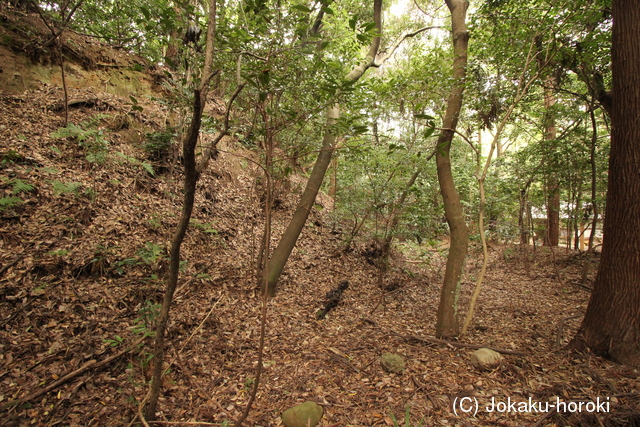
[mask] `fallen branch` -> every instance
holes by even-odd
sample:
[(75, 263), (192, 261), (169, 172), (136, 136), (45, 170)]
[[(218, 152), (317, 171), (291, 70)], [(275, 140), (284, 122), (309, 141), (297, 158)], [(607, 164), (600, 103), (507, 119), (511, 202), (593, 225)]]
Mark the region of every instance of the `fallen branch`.
[(526, 354), (520, 351), (495, 348), (487, 345), (479, 344), (471, 344), (463, 343), (452, 341), (445, 340), (432, 337), (427, 337), (425, 338), (412, 335), (405, 336), (397, 335), (408, 341), (416, 341), (425, 343), (434, 344), (450, 345), (455, 347), (477, 349), (484, 348), (488, 348), (499, 353), (504, 354), (524, 356)]
[(46, 387), (25, 397), (11, 401), (1, 406), (0, 407), (0, 411), (3, 411), (11, 407), (16, 406), (35, 399), (43, 395), (92, 368), (99, 368), (108, 364), (114, 360), (129, 352), (143, 342), (146, 337), (142, 337), (133, 344), (117, 353), (99, 362), (92, 360), (86, 363), (81, 367), (65, 375)]
[(349, 286), (349, 282), (345, 280), (346, 281), (341, 282), (339, 286), (333, 289), (326, 294), (325, 299), (325, 303), (324, 308), (318, 311), (316, 315), (317, 320), (324, 319), (329, 312), (339, 304), (342, 294)]
[(176, 357), (172, 361), (169, 366), (171, 366), (175, 361), (178, 356), (182, 353), (186, 346), (196, 333), (199, 331), (210, 316), (216, 307), (224, 297), (219, 297), (216, 301), (211, 307), (209, 311), (194, 331), (190, 335), (183, 345), (181, 349), (177, 352)]
[(589, 286), (583, 284), (579, 282), (571, 282), (572, 284), (583, 288), (591, 292), (592, 290), (593, 292), (593, 288)]
[(1, 276), (10, 268), (18, 263), (22, 258), (22, 256), (16, 256), (13, 260), (1, 268), (0, 269), (0, 276)]
[(331, 353), (329, 356), (331, 360), (335, 361), (340, 364), (344, 366), (350, 370), (356, 373), (360, 373), (361, 370), (354, 366), (349, 360), (348, 356), (339, 350), (332, 347), (327, 347), (327, 351)]

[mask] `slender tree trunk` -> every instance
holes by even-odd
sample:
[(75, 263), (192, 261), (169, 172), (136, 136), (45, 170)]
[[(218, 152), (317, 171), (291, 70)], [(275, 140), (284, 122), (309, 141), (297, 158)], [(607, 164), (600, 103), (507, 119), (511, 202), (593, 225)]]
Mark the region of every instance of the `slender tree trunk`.
[(331, 179), (328, 195), (330, 197), (333, 199), (334, 207), (335, 209), (335, 205), (337, 190), (337, 179), (338, 165), (338, 161), (336, 156), (334, 156), (331, 163), (332, 170)]
[(636, 0), (613, 0), (613, 22), (612, 55), (613, 86), (610, 111), (612, 126), (608, 189), (604, 220), (604, 237), (602, 257), (589, 304), (580, 328), (571, 345), (578, 348), (588, 347), (595, 353), (624, 364), (640, 367), (640, 172), (640, 67), (640, 3)]
[(596, 160), (597, 132), (597, 124), (595, 118), (595, 114), (592, 108), (590, 112), (593, 130), (590, 151), (591, 177), (591, 200), (593, 213), (593, 217), (588, 247), (590, 253), (593, 249), (593, 245), (598, 222), (598, 215), (599, 213), (597, 199), (597, 177)]
[(154, 420), (163, 376), (164, 344), (164, 338), (166, 327), (169, 317), (170, 308), (178, 281), (181, 245), (187, 230), (193, 208), (197, 178), (195, 156), (195, 148), (201, 122), (202, 102), (200, 92), (196, 90), (194, 100), (194, 116), (187, 135), (183, 144), (183, 155), (185, 171), (183, 210), (179, 224), (173, 237), (171, 244), (169, 277), (165, 291), (162, 308), (157, 325), (155, 338), (153, 364), (153, 374), (149, 402), (145, 411), (146, 420)]
[[(300, 201), (289, 224), (275, 250), (268, 262), (263, 274), (268, 275), (266, 292), (271, 296), (275, 296), (277, 283), (285, 265), (293, 249), (310, 213), (332, 157), (337, 137), (335, 127), (340, 115), (339, 104), (335, 105), (327, 110), (325, 133), (321, 149), (317, 160), (314, 166)], [(375, 64), (375, 59), (380, 43), (380, 37), (376, 36), (373, 41), (368, 53), (364, 60), (353, 68), (344, 79), (348, 82), (356, 82), (369, 68)], [(381, 14), (382, 6), (382, 0), (374, 0), (374, 18), (378, 34), (382, 32)], [(262, 279), (258, 285), (263, 286)]]
[(519, 205), (519, 217), (518, 221), (520, 230), (520, 244), (528, 246), (531, 238), (533, 237), (531, 233), (531, 225), (529, 220), (527, 208), (528, 204), (528, 190), (531, 183), (530, 179), (520, 191)]
[[(500, 146), (500, 134), (497, 132), (491, 145), (482, 173), (478, 170), (478, 184), (480, 197), (479, 212), (478, 227), (482, 245), (483, 253), (483, 262), (476, 284), (474, 291), (470, 300), (469, 308), (461, 332), (464, 336), (468, 331), (468, 329), (473, 319), (476, 303), (481, 291), (488, 263), (488, 252), (486, 238), (486, 234), (484, 228), (484, 217), (486, 202), (484, 183), (486, 179), (494, 151)], [(478, 162), (480, 162), (481, 150), (481, 144), (479, 144)], [(481, 168), (478, 163), (478, 169)]]
[(447, 337), (459, 335), (458, 302), (461, 282), (468, 245), (468, 232), (459, 195), (455, 186), (452, 172), (450, 154), (451, 144), (461, 108), (465, 83), (469, 34), (466, 27), (466, 13), (469, 3), (465, 0), (446, 0), (446, 4), (451, 12), (454, 50), (453, 75), (453, 85), (447, 105), (443, 126), (444, 130), (440, 134), (437, 143), (436, 161), (438, 178), (443, 199), (445, 214), (450, 230), (450, 246), (436, 323), (436, 337)]
[(589, 107), (590, 116), (592, 127), (592, 133), (590, 149), (591, 181), (591, 200), (593, 217), (590, 229), (590, 233), (587, 250), (587, 257), (586, 255), (583, 262), (582, 277), (582, 282), (584, 285), (587, 281), (592, 260), (590, 255), (592, 255), (594, 247), (594, 241), (598, 223), (598, 217), (599, 213), (597, 199), (597, 170), (596, 165), (597, 131), (597, 124), (595, 116), (595, 106), (593, 102)]
[(383, 250), (385, 255), (388, 256), (391, 244), (400, 220), (400, 216), (404, 207), (407, 197), (411, 188), (414, 184), (417, 178), (421, 174), (421, 169), (417, 169), (412, 175), (405, 185), (404, 189), (394, 204), (395, 208), (390, 219), (387, 233), (383, 245)]
[[(544, 244), (547, 246), (558, 246), (559, 242), (560, 220), (559, 214), (560, 212), (560, 201), (558, 180), (556, 174), (552, 172), (547, 182), (547, 224)], [(544, 138), (550, 146), (551, 151), (555, 150), (555, 142), (557, 134), (554, 109), (555, 101), (554, 91), (555, 83), (553, 76), (548, 76), (545, 80), (544, 94), (545, 118), (545, 131)]]
[(304, 226), (312, 208), (328, 167), (331, 161), (336, 138), (333, 129), (339, 117), (339, 106), (337, 104), (327, 110), (326, 128), (322, 146), (319, 154), (299, 203), (289, 224), (269, 261), (265, 270), (268, 275), (268, 287), (267, 291), (270, 296), (274, 296), (276, 292), (276, 284)]
[(184, 183), (184, 195), (182, 211), (180, 221), (172, 239), (170, 256), (169, 273), (162, 306), (156, 329), (154, 345), (154, 355), (152, 360), (153, 374), (149, 395), (148, 403), (144, 413), (145, 418), (150, 421), (154, 421), (163, 378), (164, 342), (166, 327), (169, 319), (170, 309), (179, 277), (180, 249), (188, 227), (194, 205), (196, 186), (198, 175), (195, 152), (201, 125), (202, 114), (206, 101), (208, 83), (214, 74), (212, 70), (213, 56), (213, 46), (215, 35), (216, 0), (210, 0), (208, 23), (206, 55), (200, 85), (194, 90), (193, 113), (191, 124), (183, 142), (183, 158), (185, 174)]
[[(462, 334), (466, 334), (473, 318), (476, 302), (480, 294), (488, 262), (488, 255), (485, 230), (484, 229), (484, 212), (486, 201), (484, 183), (486, 179), (493, 155), (497, 148), (503, 155), (503, 149), (500, 141), (502, 133), (516, 107), (537, 77), (539, 71), (532, 76), (527, 81), (525, 74), (533, 60), (535, 56), (533, 53), (534, 43), (532, 43), (526, 58), (520, 79), (520, 83), (515, 97), (513, 101), (502, 118), (496, 129), (484, 167), (480, 175), (481, 157), (481, 139), (479, 134), (479, 150), (477, 150), (477, 177), (479, 186), (480, 198), (479, 220), (478, 224), (483, 250), (483, 262), (474, 291), (471, 298), (468, 312), (463, 325)], [(526, 189), (530, 184), (528, 182), (521, 194), (521, 204), (526, 195)], [(540, 64), (546, 64), (547, 59), (541, 59)], [(521, 215), (521, 223), (524, 222)]]

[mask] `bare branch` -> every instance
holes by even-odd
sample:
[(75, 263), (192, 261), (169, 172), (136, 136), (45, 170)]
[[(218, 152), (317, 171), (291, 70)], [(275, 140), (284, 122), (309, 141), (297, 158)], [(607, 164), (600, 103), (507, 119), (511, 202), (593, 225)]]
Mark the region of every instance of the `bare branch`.
[(229, 119), (230, 113), (233, 103), (245, 86), (245, 83), (238, 85), (235, 91), (231, 97), (227, 105), (223, 126), (223, 128), (209, 145), (205, 151), (201, 160), (198, 164), (197, 169), (198, 174), (202, 173), (207, 166), (211, 158), (215, 157), (217, 153), (217, 145), (224, 136), (228, 135), (229, 129)]
[(419, 34), (427, 30), (434, 29), (442, 29), (445, 27), (437, 26), (427, 26), (419, 29), (413, 32), (404, 32), (394, 43), (389, 49), (388, 51), (379, 61), (372, 64), (372, 67), (379, 67), (385, 63), (395, 52), (400, 45), (405, 39), (414, 37)]

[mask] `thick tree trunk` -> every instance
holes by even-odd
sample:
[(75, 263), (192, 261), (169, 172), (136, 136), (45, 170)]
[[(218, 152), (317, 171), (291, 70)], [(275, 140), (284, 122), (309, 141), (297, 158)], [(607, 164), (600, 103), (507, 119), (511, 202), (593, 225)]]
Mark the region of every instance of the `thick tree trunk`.
[(437, 173), (444, 205), (445, 214), (450, 230), (450, 246), (436, 324), (436, 337), (447, 337), (459, 335), (458, 301), (462, 276), (468, 245), (468, 232), (459, 195), (456, 189), (451, 168), (450, 152), (451, 144), (461, 108), (465, 83), (469, 34), (466, 27), (466, 13), (469, 3), (465, 0), (446, 0), (447, 7), (451, 10), (454, 51), (453, 74), (453, 85), (447, 105), (443, 126), (443, 130), (438, 138), (436, 156)]
[(612, 131), (607, 202), (605, 211), (603, 252), (600, 265), (589, 304), (582, 325), (572, 343), (574, 347), (588, 347), (597, 354), (625, 364), (640, 367), (640, 119), (640, 3), (636, 0), (613, 0), (613, 35), (612, 56), (613, 88), (611, 110)]
[(549, 178), (547, 185), (548, 196), (547, 201), (547, 214), (546, 229), (544, 243), (545, 246), (558, 246), (559, 242), (560, 220), (560, 206), (559, 187), (555, 174)]
[[(281, 239), (268, 262), (263, 274), (268, 274), (266, 292), (271, 296), (275, 296), (277, 282), (302, 230), (312, 208), (328, 167), (331, 161), (336, 142), (335, 125), (339, 118), (339, 105), (337, 104), (327, 110), (326, 127), (322, 147), (297, 208)], [(368, 53), (364, 60), (354, 67), (344, 79), (348, 82), (356, 82), (369, 68), (375, 64), (375, 60), (380, 44), (380, 36), (373, 39)], [(378, 33), (382, 33), (382, 22), (381, 18), (382, 0), (374, 0), (374, 18)], [(259, 284), (261, 287), (264, 283), (261, 279)]]
[(328, 109), (325, 133), (321, 150), (319, 154), (299, 203), (289, 224), (267, 264), (264, 273), (268, 275), (268, 287), (267, 291), (270, 296), (274, 296), (276, 292), (276, 284), (304, 226), (312, 208), (328, 167), (332, 158), (336, 137), (332, 129), (335, 125), (339, 117), (339, 104)]

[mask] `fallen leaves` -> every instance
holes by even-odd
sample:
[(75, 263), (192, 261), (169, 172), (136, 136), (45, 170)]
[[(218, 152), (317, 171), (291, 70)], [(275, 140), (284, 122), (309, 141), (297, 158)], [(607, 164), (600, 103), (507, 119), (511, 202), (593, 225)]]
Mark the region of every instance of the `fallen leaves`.
[[(454, 415), (451, 405), (456, 396), (545, 400), (558, 396), (568, 400), (611, 396), (612, 414), (598, 416), (617, 420), (640, 411), (638, 372), (589, 355), (575, 356), (553, 351), (558, 341), (562, 346), (575, 333), (588, 298), (588, 290), (570, 284), (581, 275), (580, 264), (560, 256), (564, 286), (559, 287), (551, 254), (539, 248), (527, 263), (513, 255), (507, 263), (496, 243), (476, 312), (475, 327), (460, 341), (446, 342), (432, 338), (444, 260), (439, 251), (429, 252), (429, 265), (405, 251), (392, 264), (383, 284), (396, 286), (392, 292), (381, 293), (377, 270), (355, 251), (337, 256), (340, 243), (326, 226), (306, 227), (283, 274), (280, 292), (269, 304), (263, 378), (247, 425), (277, 426), (282, 410), (311, 399), (326, 407), (320, 426), (392, 426), (390, 414), (403, 414), (407, 405), (414, 423), (424, 416), (430, 425), (498, 424), (511, 427), (539, 421), (543, 414), (479, 414), (475, 417)], [(21, 425), (120, 425), (131, 421), (147, 391), (150, 344), (136, 333), (153, 329), (153, 305), (161, 301), (164, 254), (177, 220), (180, 189), (179, 168), (155, 179), (123, 163), (111, 162), (101, 167), (89, 165), (69, 147), (57, 148), (49, 136), (60, 124), (60, 119), (45, 109), (59, 100), (60, 90), (45, 86), (24, 95), (0, 99), (0, 135), (3, 151), (27, 152), (32, 160), (12, 163), (9, 173), (38, 188), (0, 224), (0, 404), (31, 396), (28, 402), (1, 415)], [(198, 185), (194, 225), (188, 232), (183, 253), (184, 265), (168, 331), (167, 373), (160, 420), (216, 423), (235, 420), (244, 408), (255, 372), (261, 302), (254, 272), (263, 216), (254, 184), (256, 171), (242, 164), (242, 156), (254, 156), (228, 142), (215, 165), (217, 175), (205, 173)], [(505, 363), (492, 371), (479, 371), (469, 364), (470, 353), (481, 344), (504, 350)], [(72, 89), (74, 99), (102, 99), (117, 115), (126, 111), (126, 100), (90, 88)], [(327, 293), (346, 279), (350, 283), (336, 307), (320, 322), (316, 317)], [(378, 362), (383, 353), (398, 353), (407, 361), (404, 374), (386, 374)], [(275, 213), (274, 244), (295, 205), (296, 194), (284, 194), (283, 209)], [(144, 111), (133, 118), (155, 127), (167, 111), (143, 98)], [(75, 182), (93, 190), (94, 196), (55, 193), (52, 181)], [(112, 149), (142, 159), (140, 148), (121, 139), (113, 132)], [(548, 416), (548, 423), (578, 424), (584, 415), (557, 413)], [(141, 248), (158, 248), (156, 261), (147, 264), (140, 256)], [(72, 120), (85, 122), (94, 110), (72, 110)], [(464, 282), (461, 308), (467, 304), (473, 283)], [(470, 262), (468, 277), (476, 275), (477, 266)], [(138, 339), (141, 345), (128, 349)]]

